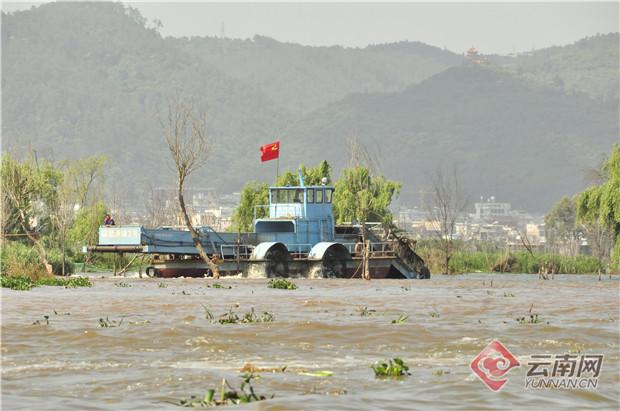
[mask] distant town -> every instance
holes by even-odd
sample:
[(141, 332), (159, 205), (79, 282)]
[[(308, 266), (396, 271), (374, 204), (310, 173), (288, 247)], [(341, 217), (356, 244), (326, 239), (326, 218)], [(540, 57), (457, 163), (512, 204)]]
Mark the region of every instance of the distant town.
[[(523, 250), (528, 247), (535, 251), (544, 251), (548, 245), (545, 230), (544, 215), (516, 209), (508, 202), (503, 202), (493, 196), (486, 197), (480, 196), (477, 202), (471, 203), (468, 210), (460, 215), (455, 224), (454, 239), (466, 242), (480, 242), (494, 245), (499, 249), (507, 249), (515, 251)], [(195, 225), (207, 225), (218, 231), (227, 231), (231, 225), (233, 213), (240, 200), (240, 192), (222, 194), (211, 188), (194, 188), (186, 188), (185, 197)], [(119, 207), (111, 209), (117, 219), (126, 223), (142, 224), (146, 226), (184, 226), (183, 220), (178, 211), (178, 205), (175, 189), (159, 187), (152, 190), (152, 197), (144, 210), (130, 210)], [(440, 235), (440, 223), (429, 217), (433, 213), (421, 206), (409, 207), (403, 205), (393, 210), (395, 226), (406, 232), (411, 239), (436, 239)], [(590, 248), (585, 237), (576, 239), (571, 244), (555, 245), (566, 249), (560, 251), (570, 254), (582, 253), (589, 254)]]

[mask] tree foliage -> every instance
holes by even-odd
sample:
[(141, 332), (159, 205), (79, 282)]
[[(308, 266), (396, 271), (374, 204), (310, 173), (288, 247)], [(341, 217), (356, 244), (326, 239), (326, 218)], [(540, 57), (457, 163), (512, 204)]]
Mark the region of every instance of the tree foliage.
[(45, 233), (50, 231), (49, 219), (53, 206), (57, 201), (58, 189), (62, 182), (62, 172), (47, 161), (43, 161), (39, 164), (34, 158), (28, 158), (21, 162), (13, 158), (5, 153), (2, 158), (2, 177), (3, 213), (5, 220), (3, 224), (5, 234), (23, 234), (27, 231), (33, 231), (34, 225), (37, 232)]
[(265, 208), (258, 207), (256, 206), (267, 205), (269, 200), (268, 197), (268, 184), (253, 181), (245, 184), (241, 192), (240, 202), (234, 213), (232, 220), (231, 231), (246, 232), (252, 231), (253, 225), (254, 213), (256, 209), (256, 218), (261, 218), (267, 215)]
[(568, 197), (562, 197), (560, 200), (545, 217), (545, 235), (549, 244), (556, 245), (560, 243), (565, 244), (576, 240), (579, 235), (579, 231), (576, 225), (576, 200)]
[[(61, 274), (72, 272), (72, 267), (66, 267), (67, 249), (73, 254), (87, 239), (85, 233), (75, 221), (75, 213), (79, 208), (78, 217), (82, 214), (88, 214), (93, 206), (91, 200), (102, 193), (96, 193), (97, 181), (103, 175), (104, 159), (98, 157), (72, 161), (65, 161), (57, 165), (45, 160), (39, 160), (35, 157), (29, 157), (20, 161), (6, 154), (2, 158), (3, 235), (6, 241), (28, 243), (35, 248), (41, 264), (50, 275), (52, 272), (52, 264), (54, 273)], [(96, 229), (101, 221), (100, 217), (90, 223), (91, 230), (96, 236)], [(49, 260), (50, 251), (54, 261)]]
[[(307, 168), (304, 164), (300, 164), (299, 169), (303, 177), (305, 185), (321, 185), (324, 177), (327, 179), (326, 184), (330, 185), (332, 182), (332, 166), (326, 161), (324, 160), (317, 165), (318, 166)], [(299, 173), (295, 173), (289, 170), (287, 170), (277, 178), (276, 186), (300, 186)]]
[(615, 144), (609, 157), (602, 167), (602, 174), (605, 180), (599, 184), (593, 185), (580, 194), (577, 200), (577, 220), (581, 223), (587, 225), (599, 225), (603, 227), (607, 227), (613, 234), (613, 239), (614, 243), (611, 263), (613, 267), (620, 268), (620, 248), (618, 244), (620, 241), (620, 144)]
[(373, 175), (367, 167), (357, 166), (352, 168), (344, 169), (336, 184), (333, 202), (334, 214), (337, 223), (350, 222), (356, 220), (360, 222), (372, 221), (386, 223), (391, 223), (392, 217), (389, 207), (393, 199), (400, 194), (401, 187), (400, 183), (387, 179), (382, 176)]

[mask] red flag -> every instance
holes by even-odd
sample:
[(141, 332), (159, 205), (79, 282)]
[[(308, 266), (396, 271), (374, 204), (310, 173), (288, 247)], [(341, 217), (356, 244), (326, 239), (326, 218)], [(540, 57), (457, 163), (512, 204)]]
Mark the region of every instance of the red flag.
[(275, 159), (279, 157), (279, 141), (275, 141), (275, 142), (261, 146), (261, 162), (269, 161)]

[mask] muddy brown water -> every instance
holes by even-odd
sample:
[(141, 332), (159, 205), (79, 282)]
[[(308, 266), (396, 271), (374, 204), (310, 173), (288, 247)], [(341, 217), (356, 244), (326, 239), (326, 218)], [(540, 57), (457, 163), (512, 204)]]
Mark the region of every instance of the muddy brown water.
[[(174, 404), (191, 394), (202, 395), (209, 387), (219, 387), (223, 377), (238, 386), (241, 367), (248, 363), (261, 368), (288, 368), (283, 372), (261, 372), (254, 384), (257, 393), (276, 396), (272, 399), (235, 408), (255, 410), (279, 410), (546, 409), (618, 409), (620, 405), (620, 357), (619, 300), (620, 280), (567, 274), (546, 282), (529, 275), (473, 274), (449, 277), (437, 276), (427, 281), (393, 280), (295, 280), (298, 290), (269, 289), (266, 280), (224, 279), (216, 281), (233, 289), (207, 288), (215, 280), (197, 279), (134, 279), (94, 278), (93, 288), (40, 287), (27, 291), (2, 290), (2, 410), (132, 410), (183, 409)], [(527, 359), (534, 354), (561, 354), (569, 351), (605, 355), (597, 390), (525, 389), (524, 384)], [(501, 392), (491, 392), (469, 371), (469, 362), (493, 339), (499, 339), (524, 365), (508, 372), (508, 383)], [(232, 308), (237, 313), (269, 311), (276, 316), (273, 323), (229, 325), (214, 324), (205, 319), (204, 304), (217, 316)], [(376, 379), (370, 365), (380, 359), (400, 357), (411, 366), (411, 376), (397, 380)], [(528, 314), (531, 305), (543, 323), (521, 325), (514, 319)], [(330, 370), (334, 375), (325, 378), (299, 374), (303, 371)], [(119, 327), (99, 328), (100, 317), (122, 322)], [(401, 313), (410, 316), (404, 324), (391, 324)], [(359, 307), (367, 307), (371, 315), (361, 316)], [(49, 315), (49, 325), (45, 325), (44, 315)]]

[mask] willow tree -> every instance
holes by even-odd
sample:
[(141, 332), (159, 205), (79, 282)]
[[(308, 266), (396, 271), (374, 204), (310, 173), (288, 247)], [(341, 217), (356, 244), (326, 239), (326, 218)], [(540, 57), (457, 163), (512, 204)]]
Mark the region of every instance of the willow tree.
[(259, 206), (268, 204), (268, 184), (252, 181), (245, 184), (242, 189), (239, 204), (235, 210), (232, 219), (231, 231), (242, 232), (248, 232), (252, 230), (252, 225), (255, 217), (260, 218), (267, 216), (265, 208)]
[(357, 221), (361, 226), (361, 232), (363, 249), (362, 254), (362, 278), (369, 279), (369, 252), (370, 245), (367, 240), (366, 222), (371, 221), (381, 222), (386, 226), (391, 226), (393, 218), (389, 207), (394, 197), (400, 193), (401, 185), (396, 182), (388, 180), (381, 176), (375, 176), (367, 167), (358, 166), (345, 169), (336, 183), (333, 204), (335, 218), (338, 223)]
[(180, 210), (187, 228), (191, 235), (194, 245), (202, 259), (212, 271), (214, 278), (219, 278), (219, 271), (216, 264), (209, 258), (201, 242), (200, 234), (195, 229), (188, 213), (183, 194), (186, 181), (192, 173), (206, 165), (210, 152), (211, 142), (207, 134), (207, 126), (206, 113), (195, 105), (193, 100), (177, 99), (169, 102), (166, 120), (160, 120), (165, 138), (177, 172), (177, 193)]
[(553, 207), (544, 217), (545, 225), (545, 234), (547, 242), (554, 253), (558, 248), (563, 247), (563, 249), (568, 250), (570, 255), (575, 256), (578, 252), (580, 231), (576, 223), (576, 206), (574, 198), (563, 197)]
[(585, 225), (587, 234), (590, 226), (590, 234), (593, 226), (606, 230), (611, 234), (612, 241), (606, 247), (611, 256), (610, 263), (612, 269), (620, 270), (620, 144), (615, 144), (609, 157), (602, 167), (601, 170), (602, 179), (599, 184), (592, 185), (579, 195), (577, 199), (577, 221)]
[(334, 214), (337, 223), (351, 222), (356, 221), (361, 224), (372, 221), (388, 224), (392, 223), (393, 217), (389, 207), (395, 197), (399, 195), (401, 188), (401, 184), (381, 176), (374, 175), (368, 168), (361, 166), (343, 169), (340, 177), (336, 182), (333, 202)]

